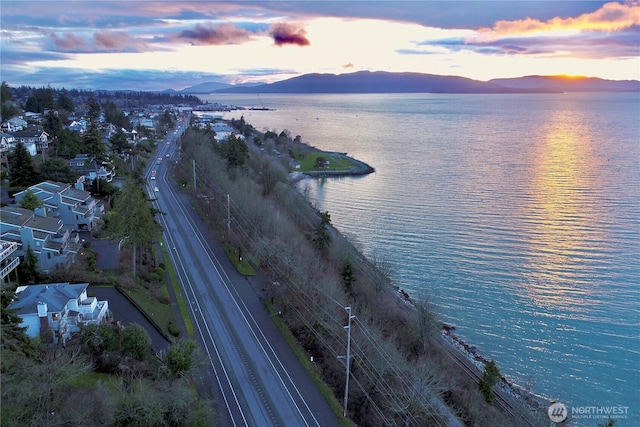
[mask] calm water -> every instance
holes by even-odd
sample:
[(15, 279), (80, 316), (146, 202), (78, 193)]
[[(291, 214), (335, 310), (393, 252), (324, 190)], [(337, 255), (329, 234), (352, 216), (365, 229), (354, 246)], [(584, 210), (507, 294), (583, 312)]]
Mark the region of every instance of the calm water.
[[(309, 144), (327, 150), (346, 152), (376, 168), (376, 173), (365, 177), (305, 181), (318, 208), (330, 211), (333, 225), (358, 243), (367, 256), (391, 265), (395, 283), (418, 298), (428, 298), (436, 304), (443, 319), (456, 325), (459, 334), (497, 362), (503, 373), (521, 385), (532, 385), (533, 391), (559, 400), (570, 406), (627, 406), (630, 418), (618, 420), (617, 425), (640, 425), (640, 164), (640, 97), (634, 94), (471, 95), (379, 95), (232, 95), (209, 97), (210, 101), (249, 106), (267, 106), (277, 111), (244, 111), (244, 118), (258, 129), (287, 130)], [(595, 426), (601, 419), (576, 423)]]

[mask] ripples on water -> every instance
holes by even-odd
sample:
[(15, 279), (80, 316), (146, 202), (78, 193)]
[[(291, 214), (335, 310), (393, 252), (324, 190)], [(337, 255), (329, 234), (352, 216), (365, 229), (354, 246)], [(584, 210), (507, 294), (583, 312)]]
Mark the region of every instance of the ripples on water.
[[(331, 213), (333, 224), (359, 243), (368, 257), (384, 260), (392, 267), (397, 284), (419, 298), (429, 298), (437, 304), (444, 319), (457, 325), (460, 334), (498, 362), (503, 372), (521, 384), (533, 382), (533, 390), (575, 406), (628, 406), (632, 423), (640, 423), (639, 333), (640, 317), (638, 285), (640, 274), (640, 102), (636, 94), (494, 95), (279, 95), (261, 96), (263, 101), (276, 112), (244, 112), (245, 119), (259, 129), (289, 130), (310, 144), (326, 150), (343, 151), (376, 167), (376, 173), (365, 177), (305, 181), (317, 206)], [(228, 96), (211, 98), (222, 103), (257, 105), (257, 99)]]

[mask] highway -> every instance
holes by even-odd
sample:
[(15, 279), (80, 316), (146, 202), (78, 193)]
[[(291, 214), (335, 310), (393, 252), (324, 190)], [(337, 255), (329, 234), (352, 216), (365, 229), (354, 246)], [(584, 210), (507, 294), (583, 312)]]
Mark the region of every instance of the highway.
[(151, 161), (145, 175), (148, 193), (154, 198), (153, 205), (162, 212), (157, 218), (163, 229), (163, 243), (169, 254), (194, 323), (198, 342), (209, 363), (206, 377), (200, 379), (206, 384), (210, 384), (212, 395), (219, 396), (218, 424), (226, 426), (339, 426), (337, 418), (266, 312), (249, 280), (238, 274), (191, 205), (188, 196), (181, 192), (173, 180), (170, 173), (178, 149), (176, 141), (189, 123), (186, 117), (180, 120), (176, 127), (158, 147), (157, 155), (161, 161)]

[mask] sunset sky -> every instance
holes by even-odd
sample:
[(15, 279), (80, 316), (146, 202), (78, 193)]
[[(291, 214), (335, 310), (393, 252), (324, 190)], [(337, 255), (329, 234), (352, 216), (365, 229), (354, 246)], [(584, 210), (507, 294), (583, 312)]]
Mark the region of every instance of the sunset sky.
[(229, 83), (272, 82), (308, 73), (345, 73), (363, 70), (406, 71), (445, 75), (456, 75), (481, 80), (529, 75), (582, 75), (617, 80), (640, 79), (640, 1), (634, 1), (307, 1), (254, 1), (226, 2), (196, 1), (62, 1), (52, 2), (2, 0), (0, 7), (1, 55), (1, 79), (11, 86), (25, 85), (93, 89), (177, 90), (203, 82), (216, 81)]

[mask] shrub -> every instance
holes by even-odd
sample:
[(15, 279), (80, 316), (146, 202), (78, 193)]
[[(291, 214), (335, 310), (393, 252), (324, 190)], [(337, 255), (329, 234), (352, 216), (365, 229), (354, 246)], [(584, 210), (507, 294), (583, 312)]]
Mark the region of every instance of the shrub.
[(172, 322), (171, 321), (168, 325), (168, 330), (171, 335), (175, 337), (178, 337), (180, 334), (180, 329), (177, 325)]

